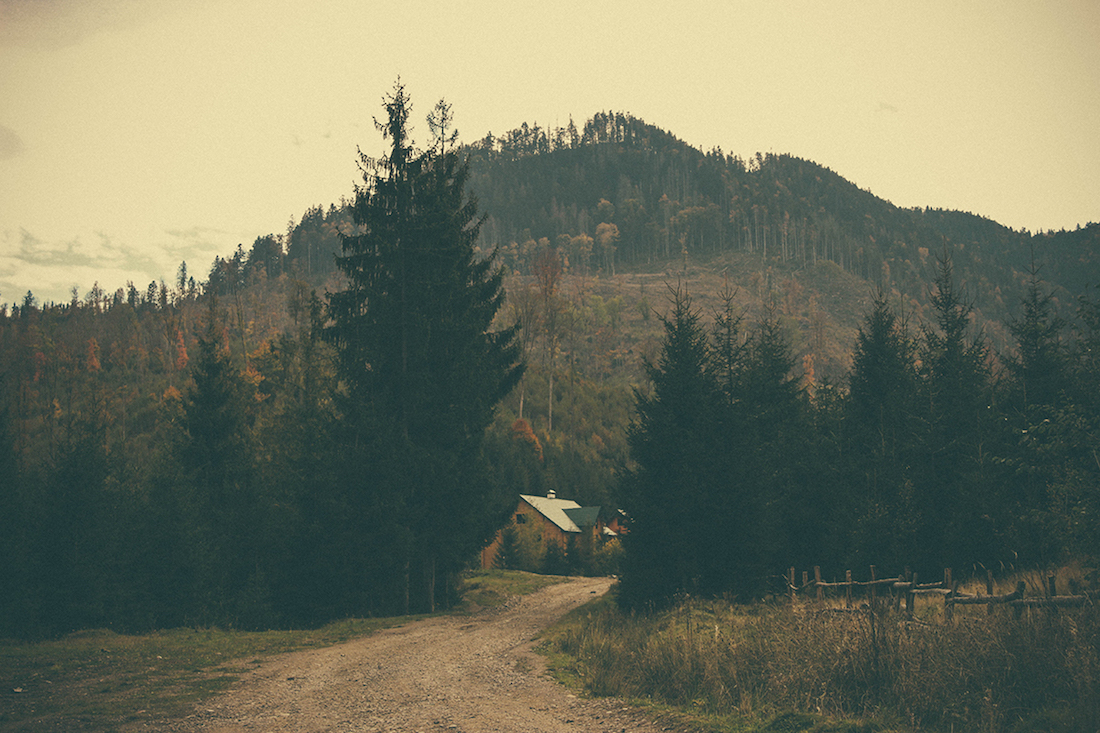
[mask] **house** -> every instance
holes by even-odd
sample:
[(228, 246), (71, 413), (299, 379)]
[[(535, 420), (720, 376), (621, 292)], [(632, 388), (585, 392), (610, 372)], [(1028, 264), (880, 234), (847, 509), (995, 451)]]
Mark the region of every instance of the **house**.
[(625, 517), (620, 510), (608, 510), (599, 506), (583, 507), (575, 501), (557, 498), (553, 490), (545, 496), (521, 495), (509, 525), (498, 531), (494, 539), (481, 553), (481, 568), (491, 568), (495, 565), (505, 529), (513, 527), (525, 534), (540, 537), (543, 544), (553, 542), (562, 550), (566, 551), (571, 538), (575, 542), (590, 540), (616, 538), (625, 529)]

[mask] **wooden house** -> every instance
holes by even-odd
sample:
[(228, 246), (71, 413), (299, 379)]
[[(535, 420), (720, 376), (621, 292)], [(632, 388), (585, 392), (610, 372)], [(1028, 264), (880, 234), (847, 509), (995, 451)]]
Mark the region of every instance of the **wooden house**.
[(509, 526), (518, 527), (523, 526), (523, 530), (529, 530), (533, 527), (544, 543), (554, 542), (564, 552), (572, 539), (578, 541), (616, 538), (625, 528), (624, 515), (618, 510), (608, 511), (598, 506), (584, 507), (571, 500), (557, 498), (553, 490), (545, 496), (520, 495), (516, 509), (508, 525), (497, 532), (496, 537), (481, 553), (481, 568), (494, 567), (505, 529)]

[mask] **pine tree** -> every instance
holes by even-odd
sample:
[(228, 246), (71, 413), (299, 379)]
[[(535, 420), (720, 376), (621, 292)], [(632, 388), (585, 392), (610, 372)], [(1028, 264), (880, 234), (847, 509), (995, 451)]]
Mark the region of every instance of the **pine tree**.
[(368, 445), (385, 506), (401, 536), (392, 548), (401, 565), (406, 599), (411, 586), (421, 608), (434, 609), (438, 573), (456, 571), (467, 557), (492, 536), (495, 497), (488, 495), (480, 444), (497, 405), (523, 374), (514, 329), (493, 331), (493, 321), (503, 302), (502, 273), (490, 259), (476, 259), (474, 246), (481, 223), (475, 201), (466, 197), (467, 164), (450, 145), (449, 114), (433, 117), (437, 140), (428, 151), (416, 151), (409, 135), (410, 100), (399, 82), (384, 103), (388, 119), (376, 125), (392, 149), (378, 160), (361, 155), (364, 183), (357, 187), (352, 214), (359, 233), (345, 237), (337, 265), (347, 278), (347, 287), (329, 297), (330, 336), (338, 351), (340, 375), (348, 387), (344, 410), (354, 444)]

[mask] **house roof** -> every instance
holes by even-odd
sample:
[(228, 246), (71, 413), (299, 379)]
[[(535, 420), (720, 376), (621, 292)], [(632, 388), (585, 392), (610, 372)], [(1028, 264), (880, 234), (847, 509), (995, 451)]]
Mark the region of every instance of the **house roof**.
[(564, 532), (579, 533), (581, 529), (565, 510), (576, 510), (581, 508), (577, 501), (528, 495), (520, 495), (520, 498), (542, 514)]
[(591, 527), (597, 524), (601, 508), (598, 506), (591, 507), (565, 508), (564, 512), (574, 523), (578, 528), (583, 527)]

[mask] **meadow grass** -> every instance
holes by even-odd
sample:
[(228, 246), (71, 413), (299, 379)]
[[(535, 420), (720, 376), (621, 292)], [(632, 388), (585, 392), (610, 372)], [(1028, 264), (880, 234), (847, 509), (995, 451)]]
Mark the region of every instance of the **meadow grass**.
[(547, 635), (544, 646), (557, 673), (595, 695), (615, 695), (712, 722), (693, 726), (716, 730), (931, 730), (954, 731), (1100, 731), (1100, 611), (1092, 604), (1080, 609), (1030, 610), (1017, 619), (1009, 608), (999, 608), (990, 616), (983, 605), (958, 609), (951, 624), (943, 623), (941, 602), (926, 601), (912, 620), (887, 608), (839, 614), (832, 605), (769, 603), (745, 605), (687, 599), (662, 612), (624, 613), (609, 597), (574, 612)]
[[(251, 632), (209, 628), (180, 628), (129, 636), (102, 629), (80, 631), (58, 639), (33, 642), (0, 640), (0, 731), (74, 730), (111, 731), (126, 723), (149, 722), (184, 715), (201, 702), (225, 690), (243, 674), (274, 654), (333, 645), (422, 618), (421, 616), (339, 620), (316, 629)], [(464, 578), (464, 601), (451, 612), (460, 614), (505, 601), (566, 579), (512, 571), (478, 571)]]

